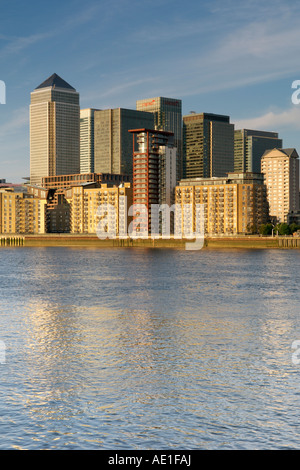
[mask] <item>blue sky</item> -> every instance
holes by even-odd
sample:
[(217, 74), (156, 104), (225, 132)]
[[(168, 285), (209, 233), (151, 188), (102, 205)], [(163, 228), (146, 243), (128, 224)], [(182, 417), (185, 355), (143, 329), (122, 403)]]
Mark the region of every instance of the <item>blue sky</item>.
[(81, 107), (109, 108), (122, 107), (135, 109), (137, 99), (161, 96), (182, 99), (184, 115), (191, 111), (219, 113), (229, 115), (236, 128), (246, 127), (256, 129), (278, 131), (285, 147), (295, 147), (300, 154), (300, 106), (292, 103), (292, 81), (300, 79), (300, 3), (288, 0), (259, 1), (213, 0), (206, 1), (148, 0), (86, 0), (42, 1), (0, 0), (0, 79), (6, 83), (6, 105), (0, 105), (0, 177), (12, 182), (19, 182), (29, 174), (29, 114), (30, 92), (54, 72), (72, 85), (80, 94)]

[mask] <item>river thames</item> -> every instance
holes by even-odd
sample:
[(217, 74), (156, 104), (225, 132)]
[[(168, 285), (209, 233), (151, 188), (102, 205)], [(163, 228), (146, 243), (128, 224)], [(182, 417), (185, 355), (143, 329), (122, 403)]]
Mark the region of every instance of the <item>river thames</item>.
[(300, 445), (299, 421), (300, 411), (300, 351), (300, 292), (300, 250), (198, 250), (108, 249), (53, 247), (33, 248), (1, 248), (0, 285), (1, 358), (0, 407), (0, 449), (84, 449), (89, 450), (214, 449), (298, 449)]

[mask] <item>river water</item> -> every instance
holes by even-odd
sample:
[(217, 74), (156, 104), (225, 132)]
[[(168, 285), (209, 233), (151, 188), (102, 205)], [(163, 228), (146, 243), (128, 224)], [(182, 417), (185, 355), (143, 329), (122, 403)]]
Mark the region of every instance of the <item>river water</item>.
[(300, 269), (300, 250), (205, 250), (193, 251), (138, 249), (93, 249), (58, 247), (20, 248), (1, 248), (0, 281), (0, 449), (140, 449), (298, 449), (300, 445), (300, 366), (295, 341), (300, 341)]

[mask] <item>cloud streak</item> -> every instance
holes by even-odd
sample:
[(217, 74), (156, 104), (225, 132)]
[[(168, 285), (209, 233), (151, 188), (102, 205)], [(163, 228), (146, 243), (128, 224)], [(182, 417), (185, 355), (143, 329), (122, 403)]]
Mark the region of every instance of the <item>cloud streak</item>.
[(18, 135), (21, 129), (29, 128), (29, 111), (28, 107), (23, 107), (18, 109), (14, 110), (9, 120), (1, 124), (0, 129), (0, 139), (6, 138), (14, 135)]
[[(300, 12), (299, 5), (288, 2), (266, 2), (262, 5), (258, 1), (254, 0), (238, 6), (235, 1), (215, 2), (211, 9), (211, 15), (189, 20), (173, 18), (167, 24), (155, 23), (151, 28), (151, 34), (144, 28), (134, 33), (129, 40), (140, 40), (145, 46), (146, 50), (145, 54), (150, 54), (154, 44), (160, 45), (157, 51), (155, 63), (156, 68), (161, 70), (163, 88), (172, 87), (173, 93), (179, 96), (185, 96), (225, 89), (231, 89), (275, 80), (290, 76), (298, 73), (298, 58), (300, 54), (299, 29), (298, 19)], [(160, 55), (158, 51), (168, 47), (169, 55), (164, 54)], [(184, 49), (179, 49), (180, 40), (184, 42)], [(149, 67), (146, 72), (151, 73)], [(174, 47), (170, 49), (173, 42)]]
[(0, 51), (0, 58), (3, 59), (6, 57), (17, 54), (39, 43), (54, 37), (60, 36), (77, 28), (81, 25), (85, 24), (95, 19), (96, 14), (99, 13), (100, 8), (100, 4), (93, 4), (92, 6), (86, 7), (76, 14), (66, 17), (59, 25), (49, 26), (47, 31), (40, 33), (31, 34), (27, 36), (10, 36), (0, 35), (1, 39), (6, 41), (7, 43)]
[(237, 128), (259, 129), (273, 131), (280, 129), (285, 130), (283, 129), (296, 130), (296, 131), (300, 130), (300, 106), (296, 107), (296, 106), (289, 109), (277, 112), (268, 112), (263, 115), (252, 118), (234, 121), (236, 130)]

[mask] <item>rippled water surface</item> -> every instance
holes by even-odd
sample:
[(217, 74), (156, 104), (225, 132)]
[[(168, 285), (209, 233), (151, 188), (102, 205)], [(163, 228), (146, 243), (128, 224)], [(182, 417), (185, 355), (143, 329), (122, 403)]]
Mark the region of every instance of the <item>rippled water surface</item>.
[(300, 339), (300, 269), (300, 251), (268, 250), (189, 251), (128, 249), (110, 250), (50, 247), (46, 248), (2, 248), (0, 254), (0, 339), (2, 344), (0, 371), (0, 449), (296, 449), (300, 448), (300, 368), (292, 343)]

